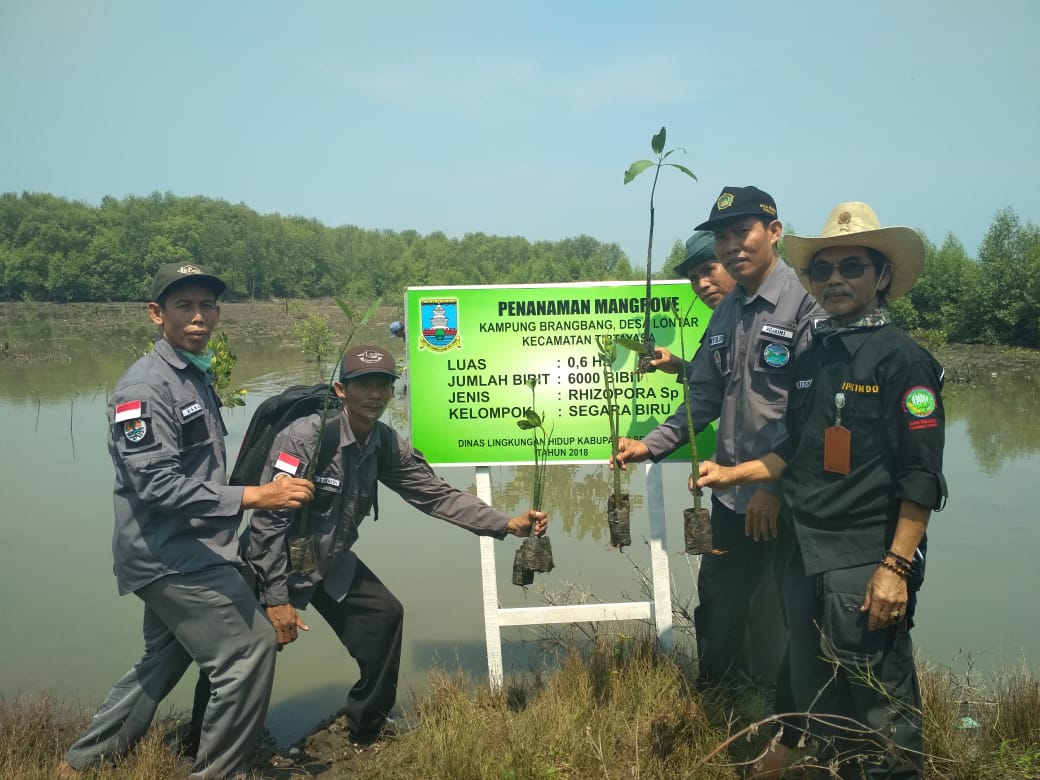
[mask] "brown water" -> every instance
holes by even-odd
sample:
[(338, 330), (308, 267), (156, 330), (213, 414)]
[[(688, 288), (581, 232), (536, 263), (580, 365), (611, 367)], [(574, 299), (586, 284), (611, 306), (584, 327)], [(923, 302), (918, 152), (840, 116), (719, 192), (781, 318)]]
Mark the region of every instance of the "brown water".
[[(105, 403), (111, 386), (153, 334), (139, 307), (127, 307), (125, 319), (99, 336), (86, 308), (71, 325), (48, 309), (0, 318), (0, 530), (0, 583), (6, 596), (6, 629), (0, 637), (0, 696), (45, 689), (90, 710), (141, 653), (141, 606), (134, 597), (118, 598), (111, 570), (112, 468), (105, 447)], [(971, 380), (948, 384), (945, 396), (949, 418), (945, 470), (952, 494), (947, 509), (932, 518), (930, 560), (914, 638), (925, 659), (985, 673), (1026, 658), (1035, 669), (1040, 658), (1040, 571), (1036, 559), (1040, 542), (1040, 376), (997, 360), (990, 368), (957, 375)], [(478, 542), (472, 535), (413, 510), (390, 491), (383, 490), (379, 523), (365, 522), (356, 550), (403, 601), (407, 613), (400, 701), (421, 690), (431, 666), (462, 667), (480, 678), (486, 674)], [(642, 470), (631, 472), (634, 546), (623, 555), (608, 549), (604, 507), (609, 487), (606, 466), (554, 466), (546, 490), (556, 568), (526, 591), (508, 584), (516, 538), (495, 544), (502, 606), (542, 605), (548, 592), (579, 590), (595, 600), (645, 599), (636, 569), (649, 566)], [(280, 655), (269, 725), (280, 740), (293, 740), (340, 706), (357, 669), (317, 614), (306, 614), (312, 630)], [(252, 410), (265, 397), (288, 384), (317, 381), (316, 366), (298, 351), (287, 328), (274, 327), (232, 341), (240, 360), (235, 379), (249, 390), (247, 407), (227, 411), (229, 453), (236, 451)], [(669, 549), (677, 601), (692, 606), (694, 570), (682, 550), (681, 510), (689, 503), (683, 466), (664, 467)], [(494, 504), (511, 515), (524, 510), (530, 493), (529, 468), (491, 469)], [(506, 673), (534, 660), (533, 629), (504, 629)], [(473, 468), (439, 469), (442, 476), (462, 489), (474, 490)], [(407, 433), (407, 399), (398, 396), (384, 419)], [(403, 351), (380, 325), (354, 337)], [(192, 680), (186, 678), (167, 701), (175, 710), (189, 707)]]

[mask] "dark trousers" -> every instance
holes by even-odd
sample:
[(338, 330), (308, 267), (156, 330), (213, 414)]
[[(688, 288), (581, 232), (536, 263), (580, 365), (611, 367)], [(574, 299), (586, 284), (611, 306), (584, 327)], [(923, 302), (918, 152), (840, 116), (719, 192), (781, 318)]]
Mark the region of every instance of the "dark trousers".
[[(694, 612), (700, 683), (709, 686), (742, 684), (751, 680), (743, 658), (743, 645), (748, 624), (748, 614), (751, 597), (768, 569), (774, 555), (775, 541), (756, 542), (744, 535), (744, 517), (712, 498), (713, 545), (726, 553), (703, 555), (697, 582), (699, 603)], [(783, 642), (783, 636), (777, 638), (778, 644)]]
[[(789, 560), (782, 583), (790, 640), (790, 674), (796, 709), (813, 713), (806, 728), (822, 744), (824, 761), (838, 760), (842, 778), (917, 778), (921, 776), (921, 700), (907, 618), (897, 627), (873, 632), (866, 629), (867, 615), (858, 611), (876, 564), (806, 576), (801, 554), (796, 550)], [(908, 612), (912, 612), (916, 594), (911, 592)]]
[[(377, 737), (396, 699), (403, 635), (403, 607), (399, 601), (364, 563), (358, 560), (356, 572), (347, 595), (342, 601), (336, 601), (319, 585), (310, 603), (334, 631), (348, 652), (359, 664), (359, 679), (349, 692), (344, 712), (351, 735), (357, 741), (369, 741)], [(186, 748), (189, 752), (197, 745), (200, 736), (202, 717), (210, 697), (209, 681), (202, 675), (196, 685), (191, 734)]]
[(395, 702), (402, 647), (404, 609), (400, 602), (364, 563), (358, 560), (356, 573), (347, 596), (340, 603), (334, 600), (319, 587), (311, 603), (335, 632), (346, 649), (359, 665), (360, 677), (348, 694), (345, 714), (352, 736), (360, 741), (369, 740), (377, 736)]

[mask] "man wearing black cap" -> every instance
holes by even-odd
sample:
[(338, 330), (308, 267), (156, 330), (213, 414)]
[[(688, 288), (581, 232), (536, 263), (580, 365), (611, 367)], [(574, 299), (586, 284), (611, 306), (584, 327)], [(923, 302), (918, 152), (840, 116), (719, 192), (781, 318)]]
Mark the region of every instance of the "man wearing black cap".
[[(397, 373), (393, 355), (378, 346), (360, 346), (347, 349), (334, 390), (344, 403), (338, 426), (337, 450), (325, 469), (314, 475), (317, 495), (310, 508), (306, 540), (313, 548), (298, 557), (313, 557), (313, 566), (296, 559), (292, 511), (254, 511), (248, 531), (248, 558), (258, 575), (260, 598), (276, 630), (279, 647), (297, 640), (297, 631), (308, 629), (296, 610), (312, 605), (330, 625), (359, 666), (360, 678), (348, 694), (345, 715), (353, 742), (359, 746), (377, 741), (387, 725), (387, 717), (395, 702), (402, 644), (403, 606), (351, 549), (358, 536), (358, 526), (371, 511), (378, 520), (377, 481), (394, 491), (419, 510), (479, 534), (503, 539), (507, 533), (526, 537), (532, 527), (539, 536), (546, 530), (546, 514), (532, 509), (512, 519), (470, 494), (452, 487), (435, 474), (419, 452), (379, 419), (391, 398)], [(261, 481), (265, 482), (306, 472), (324, 426), (319, 413), (293, 422), (275, 437)]]
[(213, 686), (203, 719), (201, 739), (191, 776), (215, 778), (241, 774), (266, 716), (274, 670), (275, 633), (241, 574), (237, 534), (243, 508), (295, 509), (313, 497), (313, 485), (305, 479), (288, 479), (258, 487), (226, 485), (225, 429), (213, 385), (208, 342), (219, 318), (218, 296), (226, 289), (223, 281), (191, 263), (161, 265), (155, 277), (147, 313), (162, 332), (153, 349), (130, 367), (117, 383), (110, 402), (108, 448), (116, 470), (115, 491), (114, 569), (120, 594), (135, 593), (144, 603), (144, 655), (114, 687), (82, 737), (71, 747), (56, 773), (61, 778), (76, 777), (79, 771), (125, 754), (146, 732), (162, 699), (168, 694), (194, 660)]
[[(767, 453), (781, 424), (787, 398), (791, 361), (807, 346), (812, 322), (824, 314), (790, 268), (779, 259), (776, 246), (783, 232), (773, 197), (755, 187), (726, 187), (715, 201), (708, 220), (696, 227), (713, 233), (715, 255), (738, 283), (713, 312), (699, 349), (688, 367), (693, 424), (697, 433), (718, 418), (716, 460), (726, 465)], [(700, 677), (708, 685), (735, 685), (748, 676), (741, 667), (741, 648), (746, 630), (749, 599), (772, 560), (780, 503), (773, 485), (713, 491), (712, 499), (713, 545), (721, 554), (704, 556), (698, 578), (699, 604), (695, 611)], [(642, 440), (621, 439), (618, 463), (663, 458), (688, 441), (685, 405)], [(782, 648), (785, 637), (779, 635), (776, 644)]]

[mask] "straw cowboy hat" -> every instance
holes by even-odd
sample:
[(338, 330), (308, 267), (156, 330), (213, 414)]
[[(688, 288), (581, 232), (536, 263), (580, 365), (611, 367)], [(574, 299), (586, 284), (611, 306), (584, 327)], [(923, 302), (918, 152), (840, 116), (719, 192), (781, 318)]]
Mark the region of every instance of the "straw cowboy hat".
[(887, 296), (889, 302), (899, 298), (909, 290), (922, 273), (925, 254), (924, 242), (916, 231), (908, 227), (881, 227), (876, 214), (870, 206), (862, 202), (844, 202), (833, 209), (818, 237), (785, 236), (784, 245), (793, 267), (798, 273), (803, 286), (811, 292), (811, 283), (806, 272), (814, 256), (822, 249), (837, 246), (860, 246), (874, 249), (885, 255), (889, 262), (892, 277)]

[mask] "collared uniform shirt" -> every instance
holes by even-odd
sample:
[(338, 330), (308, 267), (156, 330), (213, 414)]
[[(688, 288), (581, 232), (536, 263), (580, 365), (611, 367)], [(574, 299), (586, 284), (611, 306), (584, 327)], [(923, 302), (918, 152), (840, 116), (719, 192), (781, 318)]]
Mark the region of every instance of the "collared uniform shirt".
[[(768, 454), (782, 427), (794, 359), (809, 346), (813, 321), (827, 316), (799, 281), (795, 271), (779, 259), (754, 296), (748, 298), (739, 284), (715, 309), (694, 359), (687, 365), (694, 432), (699, 432), (718, 418), (715, 460), (722, 465), (732, 465)], [(655, 462), (689, 441), (685, 405), (680, 405), (676, 412), (643, 439)], [(744, 514), (751, 496), (764, 485), (753, 485), (713, 491), (713, 495), (734, 512)]]
[(227, 486), (225, 429), (210, 373), (203, 374), (185, 361), (168, 342), (161, 338), (149, 353), (134, 363), (118, 381), (108, 407), (109, 431), (108, 448), (115, 467), (113, 556), (115, 573), (120, 594), (132, 592), (167, 574), (196, 572), (217, 565), (241, 565), (237, 541), (244, 487)]
[[(510, 518), (471, 494), (452, 487), (435, 474), (422, 455), (385, 423), (377, 421), (365, 443), (357, 441), (343, 413), (338, 412), (341, 419), (339, 447), (325, 471), (314, 476), (316, 494), (308, 509), (308, 531), (314, 543), (316, 569), (307, 576), (289, 572), (288, 539), (295, 514), (293, 510), (254, 510), (245, 538), (246, 556), (257, 575), (261, 603), (268, 606), (290, 603), (298, 610), (306, 606), (319, 586), (333, 598), (341, 601), (348, 593), (356, 570), (357, 556), (351, 549), (358, 536), (358, 526), (376, 506), (377, 481), (382, 483), (420, 511), (481, 535), (505, 538)], [(317, 414), (295, 421), (275, 437), (261, 480), (262, 485), (274, 477), (275, 464), (284, 453), (299, 461), (293, 476), (303, 475), (316, 449), (322, 418)], [(337, 514), (336, 493), (343, 492)]]
[[(947, 493), (942, 468), (944, 437), (944, 411), (941, 397), (942, 369), (932, 356), (892, 324), (817, 336), (812, 349), (795, 365), (795, 380), (786, 417), (787, 436), (775, 450), (789, 464), (780, 480), (785, 504), (790, 507), (807, 574), (877, 562), (888, 548), (896, 527), (900, 502), (907, 499), (929, 509), (940, 509)], [(841, 425), (851, 432), (850, 472), (846, 475), (824, 471), (824, 429), (836, 423), (838, 394), (842, 393)]]

